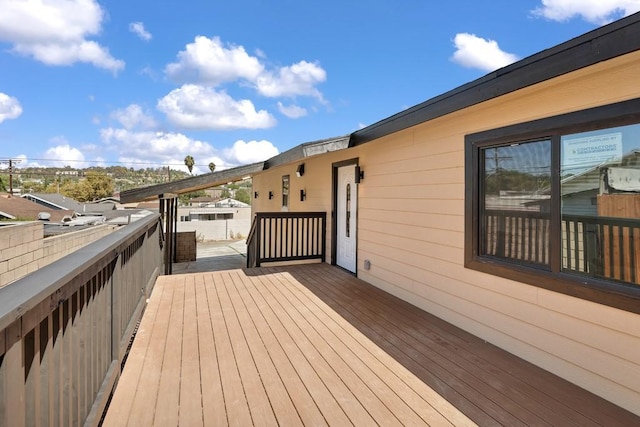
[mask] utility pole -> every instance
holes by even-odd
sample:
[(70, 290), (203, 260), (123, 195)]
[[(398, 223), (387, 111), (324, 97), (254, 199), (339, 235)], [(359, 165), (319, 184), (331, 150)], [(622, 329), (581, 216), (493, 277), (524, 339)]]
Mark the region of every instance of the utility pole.
[(8, 164), (9, 178), (9, 196), (10, 198), (13, 194), (13, 168), (14, 164), (18, 163), (22, 160), (18, 159), (14, 159), (8, 158), (10, 159), (0, 159), (0, 164)]

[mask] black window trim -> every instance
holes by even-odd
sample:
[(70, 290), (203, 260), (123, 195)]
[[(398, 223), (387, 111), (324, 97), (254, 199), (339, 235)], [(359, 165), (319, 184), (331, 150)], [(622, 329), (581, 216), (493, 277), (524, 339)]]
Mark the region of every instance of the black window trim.
[[(465, 136), (465, 240), (464, 267), (513, 280), (631, 312), (640, 314), (640, 286), (630, 285), (583, 276), (560, 272), (560, 199), (559, 195), (560, 187), (560, 136), (570, 134), (640, 123), (640, 98), (630, 100), (485, 131)], [(479, 255), (480, 184), (480, 149), (487, 147), (510, 143), (540, 140), (548, 137), (552, 142), (552, 185), (550, 250), (551, 254), (551, 271)]]

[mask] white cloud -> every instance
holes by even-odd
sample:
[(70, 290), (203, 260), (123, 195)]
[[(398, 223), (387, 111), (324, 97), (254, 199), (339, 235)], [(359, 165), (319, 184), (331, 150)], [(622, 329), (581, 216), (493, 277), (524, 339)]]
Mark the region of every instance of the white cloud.
[[(192, 155), (195, 159), (197, 164), (201, 164), (201, 159), (210, 158), (216, 154), (216, 150), (208, 143), (190, 138), (181, 133), (165, 132), (141, 131), (140, 132), (117, 128), (106, 128), (101, 130), (101, 138), (107, 149), (118, 153), (120, 162), (130, 163), (132, 167), (140, 167), (134, 163), (146, 162), (160, 164), (182, 165), (185, 155)], [(187, 171), (186, 166), (183, 171)]]
[(148, 114), (137, 104), (132, 104), (123, 109), (116, 110), (111, 113), (110, 117), (118, 121), (127, 129), (131, 129), (135, 127), (146, 129), (151, 129), (156, 127), (157, 125), (152, 116)]
[(531, 11), (534, 15), (539, 16), (556, 21), (566, 21), (574, 17), (579, 16), (585, 20), (593, 24), (602, 25), (624, 16), (627, 16), (640, 10), (640, 0), (541, 0), (542, 5)]
[(178, 53), (178, 62), (168, 64), (165, 69), (166, 74), (174, 81), (204, 84), (214, 86), (224, 82), (231, 82), (240, 79), (245, 79), (253, 82), (263, 70), (263, 66), (257, 58), (249, 55), (242, 46), (224, 45), (218, 37), (210, 39), (203, 36), (196, 36), (194, 43), (187, 44), (186, 49)]
[[(59, 145), (50, 148), (45, 152), (44, 157), (48, 159), (47, 164), (49, 166), (59, 167), (70, 166), (74, 168), (83, 168), (88, 167), (88, 163), (85, 160), (84, 154), (78, 149), (66, 143), (66, 144)], [(64, 138), (57, 138), (56, 141), (64, 141)]]
[(0, 92), (0, 124), (5, 120), (18, 118), (22, 113), (22, 107), (18, 99), (10, 96), (4, 93)]
[(0, 18), (0, 39), (12, 44), (14, 52), (31, 57), (48, 65), (69, 65), (79, 62), (84, 62), (116, 73), (124, 68), (124, 62), (113, 57), (106, 48), (86, 38), (97, 35), (101, 30), (104, 12), (98, 3), (94, 0), (3, 0)]
[(326, 81), (326, 71), (318, 64), (305, 61), (301, 61), (290, 66), (282, 67), (276, 72), (265, 72), (258, 77), (256, 81), (256, 87), (259, 93), (265, 96), (272, 97), (285, 97), (302, 95), (311, 96), (323, 101), (322, 95), (315, 86), (320, 83)]
[(488, 72), (503, 67), (512, 63), (520, 59), (516, 55), (502, 51), (496, 41), (484, 39), (473, 34), (465, 33), (460, 33), (455, 36), (454, 41), (456, 49), (451, 59), (454, 63), (470, 68), (477, 68)]
[(254, 104), (249, 100), (242, 100), (236, 101), (224, 92), (218, 92), (211, 88), (194, 85), (183, 85), (182, 87), (174, 90), (158, 101), (157, 108), (166, 114), (169, 121), (173, 124), (182, 128), (193, 129), (210, 129), (221, 130), (244, 129), (259, 129), (273, 127), (276, 122), (275, 118), (265, 110), (256, 111)]
[(125, 163), (129, 167), (139, 168), (141, 163), (147, 163), (169, 165), (174, 169), (187, 170), (184, 164), (184, 156), (189, 155), (194, 157), (196, 164), (193, 170), (193, 174), (209, 173), (208, 165), (211, 161), (216, 164), (216, 170), (223, 170), (234, 166), (252, 163), (264, 160), (278, 154), (278, 149), (267, 141), (237, 141), (229, 148), (218, 150), (206, 142), (192, 139), (181, 133), (151, 132), (152, 131), (139, 132), (116, 128), (106, 128), (101, 130), (101, 137), (103, 144), (109, 151), (113, 151), (119, 154), (119, 161)]
[(139, 38), (145, 41), (148, 41), (152, 39), (152, 34), (145, 29), (144, 24), (145, 23), (139, 22), (133, 22), (129, 24), (129, 29), (132, 33), (136, 34)]
[(279, 152), (277, 148), (270, 142), (266, 140), (255, 141), (255, 140), (246, 142), (242, 140), (237, 140), (231, 148), (224, 150), (225, 157), (232, 163), (237, 165), (250, 164), (266, 160), (278, 154)]
[(287, 106), (283, 105), (281, 102), (277, 102), (278, 108), (281, 113), (286, 116), (293, 119), (299, 118), (307, 115), (307, 110), (304, 108), (294, 104)]

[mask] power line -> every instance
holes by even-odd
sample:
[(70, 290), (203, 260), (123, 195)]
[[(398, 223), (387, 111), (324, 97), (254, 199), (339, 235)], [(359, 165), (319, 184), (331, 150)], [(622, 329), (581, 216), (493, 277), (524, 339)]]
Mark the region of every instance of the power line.
[(35, 158), (28, 158), (25, 160), (32, 161), (62, 162), (69, 163), (86, 163), (109, 164), (123, 164), (130, 165), (128, 164), (151, 165), (157, 165), (158, 167), (175, 166), (184, 166), (184, 163), (171, 163), (151, 162), (129, 161), (116, 161), (94, 160), (63, 159), (57, 159)]

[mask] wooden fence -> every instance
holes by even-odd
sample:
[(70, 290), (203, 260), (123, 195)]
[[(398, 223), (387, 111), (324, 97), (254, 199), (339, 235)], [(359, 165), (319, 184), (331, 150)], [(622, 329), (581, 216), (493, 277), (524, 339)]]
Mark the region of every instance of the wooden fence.
[(121, 371), (128, 346), (147, 299), (162, 268), (161, 231), (158, 215), (151, 215), (119, 229), (113, 233), (5, 287), (0, 290), (0, 426), (97, 425)]

